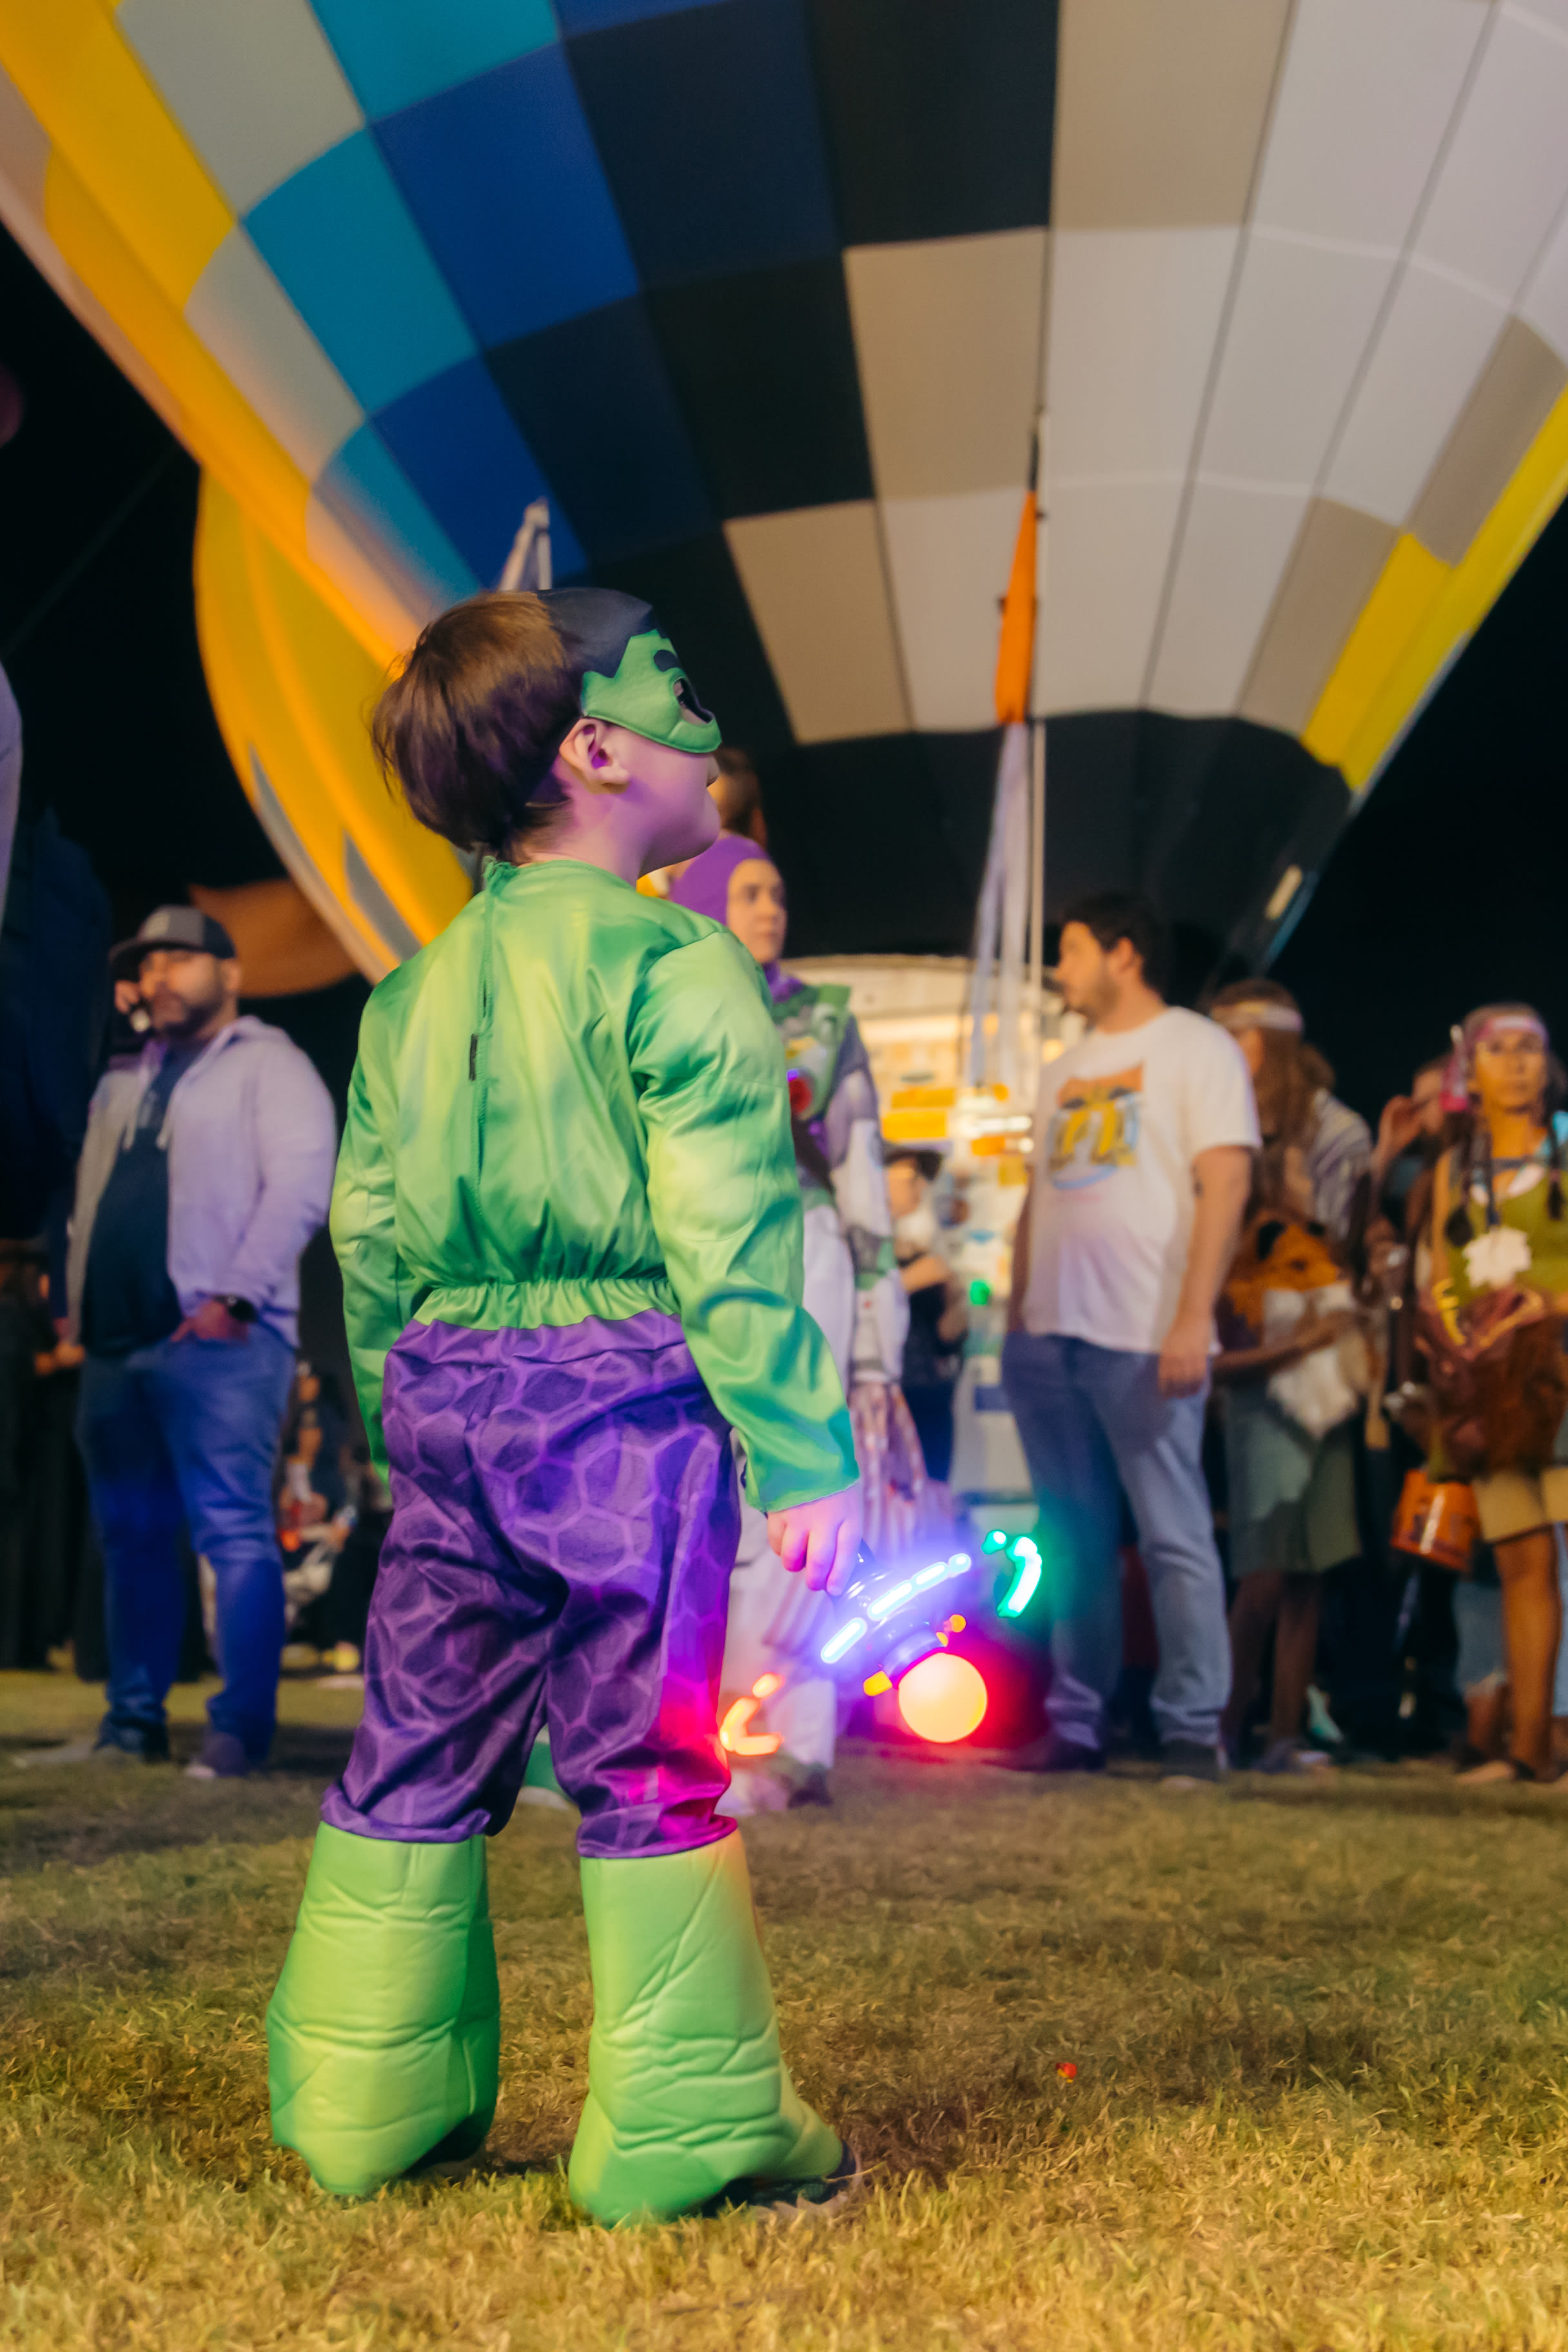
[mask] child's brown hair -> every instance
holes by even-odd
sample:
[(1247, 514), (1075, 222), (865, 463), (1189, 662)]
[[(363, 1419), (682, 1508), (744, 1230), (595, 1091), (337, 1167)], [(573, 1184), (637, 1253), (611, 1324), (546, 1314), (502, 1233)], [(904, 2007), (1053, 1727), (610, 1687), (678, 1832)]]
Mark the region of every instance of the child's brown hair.
[(563, 795), (549, 774), (562, 740), (580, 715), (581, 677), (540, 597), (529, 593), (494, 592), (475, 596), (441, 614), (422, 631), (403, 669), (384, 691), (372, 719), (372, 740), (384, 773), (396, 778), (416, 819), (460, 848), (503, 855), (547, 834)]

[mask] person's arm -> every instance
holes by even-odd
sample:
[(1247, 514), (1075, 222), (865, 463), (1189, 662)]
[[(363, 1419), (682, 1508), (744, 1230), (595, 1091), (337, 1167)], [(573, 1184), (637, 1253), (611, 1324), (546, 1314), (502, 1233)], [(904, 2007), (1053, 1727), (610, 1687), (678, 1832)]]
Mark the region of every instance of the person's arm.
[(689, 1345), (711, 1397), (745, 1442), (747, 1497), (770, 1515), (770, 1534), (787, 1568), (805, 1566), (810, 1582), (845, 1580), (859, 1537), (857, 1468), (849, 1416), (827, 1343), (802, 1306), (802, 1217), (783, 1054), (759, 972), (731, 934), (715, 931), (659, 959), (634, 1006), (628, 1042), (646, 1136), (649, 1206)]
[(1209, 1368), (1215, 1302), (1234, 1259), (1251, 1184), (1252, 1154), (1241, 1145), (1216, 1145), (1197, 1152), (1192, 1164), (1195, 1202), (1189, 1252), (1176, 1311), (1159, 1354), (1159, 1381), (1163, 1393), (1173, 1396), (1192, 1395), (1203, 1388)]
[[(1431, 1295), (1432, 1286), (1447, 1273), (1447, 1263), (1445, 1231), (1453, 1205), (1449, 1174), (1448, 1156), (1445, 1154), (1437, 1160), (1433, 1169), (1429, 1205), (1425, 1230), (1428, 1248), (1427, 1295)], [(1413, 1253), (1421, 1237), (1420, 1229), (1412, 1237)]]
[(1253, 1345), (1225, 1351), (1212, 1360), (1211, 1377), (1219, 1383), (1258, 1376), (1279, 1370), (1362, 1328), (1362, 1317), (1352, 1307), (1321, 1313), (1310, 1309), (1285, 1335)]
[(342, 1278), (344, 1317), (354, 1381), (374, 1470), (385, 1477), (387, 1464), (382, 1418), (382, 1396), (386, 1354), (411, 1318), (411, 1304), (395, 1241), (395, 1199), (392, 1163), (384, 1147), (376, 1118), (367, 1062), (368, 1038), (362, 1031), (361, 1053), (351, 1083), (343, 1137), (331, 1200), (330, 1228)]
[(256, 1123), (261, 1187), (224, 1279), (223, 1291), (263, 1307), (288, 1286), (305, 1245), (326, 1220), (332, 1184), (336, 1134), (331, 1097), (314, 1067), (295, 1049), (271, 1049), (262, 1070)]
[(841, 1045), (823, 1127), (835, 1197), (855, 1268), (856, 1295), (850, 1375), (852, 1383), (898, 1381), (910, 1323), (907, 1294), (897, 1265), (892, 1237), (892, 1218), (881, 1151), (879, 1109), (868, 1058), (852, 1019)]
[(1345, 1245), (1350, 1236), (1353, 1213), (1360, 1196), (1370, 1193), (1369, 1173), (1373, 1155), (1373, 1139), (1364, 1121), (1344, 1106), (1333, 1102), (1328, 1118), (1320, 1123), (1319, 1137), (1310, 1158), (1310, 1204), (1308, 1214), (1325, 1226), (1336, 1242)]

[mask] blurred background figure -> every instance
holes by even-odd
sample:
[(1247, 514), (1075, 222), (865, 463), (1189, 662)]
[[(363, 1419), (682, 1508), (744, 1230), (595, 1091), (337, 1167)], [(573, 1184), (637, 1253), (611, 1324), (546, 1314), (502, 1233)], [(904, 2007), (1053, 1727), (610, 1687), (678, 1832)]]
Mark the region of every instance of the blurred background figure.
[(285, 1668), (315, 1668), (329, 1647), (333, 1669), (358, 1670), (362, 1645), (349, 1642), (341, 1658), (325, 1633), (330, 1595), (343, 1547), (355, 1521), (344, 1462), (346, 1423), (333, 1377), (302, 1357), (297, 1366), (286, 1415), (275, 1485), (279, 1541), (283, 1552), (286, 1622), (289, 1639), (282, 1652)]
[(942, 1252), (942, 1233), (931, 1201), (932, 1188), (942, 1168), (937, 1151), (889, 1146), (886, 1157), (886, 1175), (900, 1276), (909, 1299), (910, 1323), (904, 1351), (900, 1386), (917, 1433), (929, 1478), (945, 1486), (951, 1471), (953, 1443), (953, 1395), (962, 1365), (968, 1315), (965, 1295)]
[[(1258, 1769), (1274, 1773), (1303, 1770), (1310, 1760), (1298, 1744), (1317, 1654), (1324, 1574), (1361, 1553), (1356, 1507), (1356, 1423), (1369, 1373), (1364, 1347), (1359, 1352), (1360, 1388), (1342, 1374), (1342, 1342), (1361, 1331), (1345, 1266), (1345, 1238), (1360, 1180), (1372, 1160), (1372, 1139), (1364, 1120), (1332, 1096), (1330, 1066), (1307, 1041), (1296, 1000), (1279, 983), (1258, 979), (1223, 988), (1211, 1005), (1212, 1018), (1237, 1039), (1253, 1078), (1261, 1137), (1246, 1234), (1222, 1298), (1221, 1328), (1226, 1346), (1215, 1369), (1223, 1389), (1230, 1570), (1237, 1590), (1229, 1612), (1234, 1678), (1223, 1729), (1237, 1761), (1270, 1639), (1274, 1643), (1273, 1692), (1267, 1747)], [(1311, 1388), (1285, 1376), (1310, 1366), (1319, 1376)], [(1322, 1393), (1330, 1361), (1339, 1378), (1333, 1394)]]
[(719, 774), (708, 789), (720, 810), (722, 833), (752, 840), (763, 853), (768, 847), (768, 833), (763, 807), (760, 781), (749, 753), (726, 743), (718, 751)]
[(186, 1604), (180, 1549), (184, 1527), (215, 1576), (216, 1646), (223, 1686), (212, 1700), (196, 1778), (240, 1776), (266, 1759), (273, 1731), (285, 1607), (270, 1491), (279, 1432), (293, 1374), (300, 1252), (325, 1218), (336, 1139), (330, 1097), (308, 1059), (279, 1031), (237, 1012), (241, 971), (223, 926), (190, 906), (161, 907), (111, 958), (121, 1003), (148, 1035), (139, 1058), (109, 1069), (93, 1098), (78, 1179), (68, 1265), (68, 1334), (85, 1348), (79, 1429), (104, 1557), (110, 1704), (91, 1755), (167, 1755), (164, 1700), (178, 1663)]
[(8, 877), (20, 803), (22, 753), (21, 715), (4, 669), (0, 667), (0, 919), (3, 919)]
[(43, 1244), (0, 1243), (0, 1668), (47, 1669), (69, 1645), (78, 1674), (85, 1680), (101, 1679), (106, 1669), (102, 1621), (101, 1565), (75, 1431), (82, 1349), (58, 1334), (49, 1314), (50, 1279)]
[[(762, 968), (784, 1049), (790, 1108), (805, 1214), (805, 1305), (826, 1338), (850, 1403), (866, 1495), (867, 1543), (872, 1548), (912, 1530), (926, 1483), (918, 1439), (898, 1386), (910, 1313), (895, 1259), (891, 1213), (881, 1152), (879, 1107), (866, 1050), (848, 1008), (847, 988), (807, 985), (782, 970), (788, 908), (781, 873), (751, 839), (725, 834), (675, 877), (668, 894), (679, 903), (729, 926)], [(837, 1691), (829, 1677), (810, 1672), (825, 1599), (785, 1572), (769, 1549), (764, 1517), (746, 1506), (731, 1601), (723, 1678), (724, 1694), (744, 1700), (764, 1675), (779, 1675), (784, 1685), (763, 1700), (747, 1737), (779, 1741), (768, 1767), (738, 1775), (721, 1808), (737, 1811), (826, 1801), (837, 1736)]]
[(1403, 1239), (1411, 1239), (1424, 1219), (1431, 1172), (1438, 1155), (1444, 1118), (1443, 1088), (1447, 1055), (1436, 1055), (1415, 1073), (1409, 1094), (1391, 1097), (1381, 1112), (1372, 1162), (1372, 1206)]

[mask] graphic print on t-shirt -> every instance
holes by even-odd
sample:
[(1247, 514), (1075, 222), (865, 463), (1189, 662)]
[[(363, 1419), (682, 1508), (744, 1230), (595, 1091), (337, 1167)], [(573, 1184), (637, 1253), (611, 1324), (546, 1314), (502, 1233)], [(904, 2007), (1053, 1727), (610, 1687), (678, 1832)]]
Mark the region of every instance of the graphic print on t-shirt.
[(1047, 1139), (1047, 1171), (1056, 1190), (1079, 1189), (1101, 1182), (1117, 1170), (1136, 1162), (1140, 1131), (1144, 1073), (1142, 1062), (1131, 1068), (1105, 1076), (1068, 1077), (1059, 1087), (1049, 1122)]

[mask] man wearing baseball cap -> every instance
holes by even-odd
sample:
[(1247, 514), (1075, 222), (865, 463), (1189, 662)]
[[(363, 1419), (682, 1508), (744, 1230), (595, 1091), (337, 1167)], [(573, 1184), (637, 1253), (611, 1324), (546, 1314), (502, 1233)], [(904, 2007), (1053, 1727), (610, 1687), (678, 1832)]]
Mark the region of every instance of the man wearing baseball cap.
[(110, 956), (118, 1004), (148, 1036), (137, 1061), (110, 1067), (94, 1095), (79, 1171), (68, 1265), (68, 1332), (85, 1347), (79, 1432), (105, 1560), (110, 1706), (91, 1753), (167, 1757), (164, 1698), (177, 1664), (186, 1603), (179, 1554), (182, 1524), (215, 1571), (221, 1689), (213, 1699), (196, 1778), (238, 1777), (265, 1760), (272, 1736), (285, 1611), (270, 1489), (278, 1435), (294, 1366), (300, 1251), (325, 1220), (336, 1144), (331, 1099), (310, 1063), (280, 1031), (238, 1011), (241, 969), (225, 927), (192, 906), (159, 907)]

